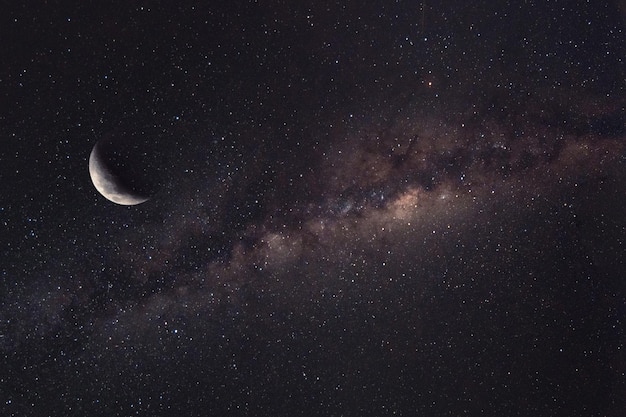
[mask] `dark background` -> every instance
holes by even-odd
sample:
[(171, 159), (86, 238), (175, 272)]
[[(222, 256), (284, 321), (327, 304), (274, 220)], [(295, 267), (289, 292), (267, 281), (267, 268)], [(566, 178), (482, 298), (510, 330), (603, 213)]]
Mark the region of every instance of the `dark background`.
[[(324, 2), (239, 1), (194, 3), (10, 2), (0, 7), (0, 408), (4, 416), (134, 415), (420, 415), (621, 416), (626, 408), (625, 350), (626, 290), (625, 142), (626, 8), (623, 2), (550, 1)], [(152, 197), (140, 206), (118, 206), (98, 194), (91, 182), (86, 162), (98, 141), (127, 156), (125, 184)]]

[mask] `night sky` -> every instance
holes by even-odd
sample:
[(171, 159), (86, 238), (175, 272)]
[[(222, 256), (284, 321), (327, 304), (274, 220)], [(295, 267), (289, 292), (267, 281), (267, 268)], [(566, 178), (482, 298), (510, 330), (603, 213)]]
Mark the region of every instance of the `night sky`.
[[(545, 0), (493, 1), (232, 1), (192, 2), (7, 2), (0, 9), (0, 412), (1, 416), (622, 416), (626, 415), (626, 3), (622, 1)], [(103, 160), (127, 191), (150, 199), (138, 205), (117, 205), (100, 194), (91, 181), (88, 161), (96, 143), (103, 148)]]

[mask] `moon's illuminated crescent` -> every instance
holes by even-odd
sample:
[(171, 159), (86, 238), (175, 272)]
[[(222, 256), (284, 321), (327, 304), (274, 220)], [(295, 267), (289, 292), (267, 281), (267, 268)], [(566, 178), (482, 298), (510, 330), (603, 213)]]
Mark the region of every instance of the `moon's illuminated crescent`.
[(99, 193), (107, 199), (117, 204), (124, 205), (136, 205), (144, 202), (150, 199), (143, 196), (136, 195), (121, 184), (117, 178), (112, 174), (102, 162), (98, 150), (98, 144), (96, 144), (92, 150), (89, 159), (89, 173), (94, 186)]

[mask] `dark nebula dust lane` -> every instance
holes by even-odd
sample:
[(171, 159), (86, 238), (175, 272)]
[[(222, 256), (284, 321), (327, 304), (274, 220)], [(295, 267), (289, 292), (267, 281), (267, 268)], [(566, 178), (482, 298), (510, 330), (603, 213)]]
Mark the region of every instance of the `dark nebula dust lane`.
[[(7, 9), (8, 24), (1, 25), (0, 97), (8, 104), (0, 116), (0, 134), (5, 145), (0, 155), (0, 412), (6, 416), (337, 415), (448, 415), (621, 416), (626, 406), (624, 351), (626, 311), (626, 219), (624, 212), (626, 169), (626, 16), (623, 2), (478, 3), (383, 2), (367, 5), (350, 1), (290, 5), (237, 1), (207, 5), (120, 5), (117, 9), (88, 3), (72, 9), (46, 3), (37, 11), (17, 5)], [(101, 150), (102, 172), (113, 175), (120, 190), (150, 198), (136, 205), (117, 205), (101, 197), (90, 178), (88, 158), (94, 146)]]

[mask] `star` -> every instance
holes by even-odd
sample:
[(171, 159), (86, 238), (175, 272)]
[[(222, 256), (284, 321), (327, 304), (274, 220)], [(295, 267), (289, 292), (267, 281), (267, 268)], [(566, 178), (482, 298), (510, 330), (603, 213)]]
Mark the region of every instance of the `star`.
[[(114, 8), (85, 3), (71, 9), (44, 4), (35, 11), (15, 5), (5, 9), (0, 83), (8, 108), (0, 117), (0, 129), (6, 142), (2, 158), (0, 297), (0, 408), (4, 415), (142, 415), (511, 415), (622, 415), (623, 322), (625, 137), (623, 12), (617, 2), (563, 7), (552, 4), (460, 4), (445, 0), (433, 7), (424, 2), (415, 7), (400, 2), (273, 5), (255, 2)], [(151, 192), (143, 204), (120, 206), (103, 199), (89, 177), (89, 154), (97, 143), (110, 143), (107, 168)]]

